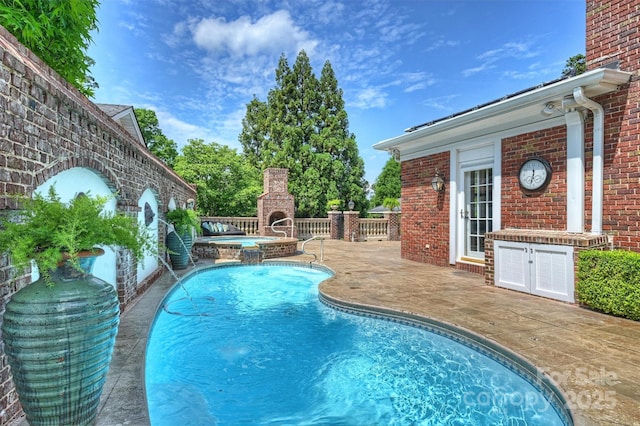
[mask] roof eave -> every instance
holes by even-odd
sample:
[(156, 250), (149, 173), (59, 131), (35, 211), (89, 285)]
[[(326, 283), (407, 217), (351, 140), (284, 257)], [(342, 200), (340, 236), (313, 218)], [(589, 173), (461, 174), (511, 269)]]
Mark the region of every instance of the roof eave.
[(488, 133), (515, 125), (524, 125), (523, 114), (531, 116), (530, 122), (541, 121), (548, 119), (537, 113), (533, 114), (534, 111), (540, 112), (548, 102), (561, 102), (564, 97), (572, 95), (574, 88), (582, 87), (586, 97), (596, 97), (618, 90), (619, 86), (628, 82), (633, 73), (607, 68), (599, 68), (569, 79), (562, 80), (553, 84), (528, 91), (508, 99), (502, 100), (451, 118), (439, 121), (431, 125), (419, 128), (411, 132), (373, 144), (375, 149), (388, 151), (397, 150), (402, 154), (403, 148), (411, 147), (413, 151), (418, 146), (426, 147), (438, 143), (439, 139), (450, 139), (452, 131), (457, 135), (457, 139), (465, 139), (465, 134), (470, 134), (484, 127)]

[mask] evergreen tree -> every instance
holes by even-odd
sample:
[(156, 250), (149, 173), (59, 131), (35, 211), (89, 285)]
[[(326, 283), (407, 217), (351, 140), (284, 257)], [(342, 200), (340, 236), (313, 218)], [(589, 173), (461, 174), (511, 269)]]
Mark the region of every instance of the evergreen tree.
[(579, 75), (587, 71), (587, 67), (586, 62), (586, 58), (584, 54), (578, 54), (569, 58), (566, 62), (561, 75), (563, 77), (569, 77)]
[(150, 151), (170, 167), (174, 166), (175, 160), (178, 155), (177, 145), (173, 140), (166, 137), (163, 133), (159, 126), (159, 122), (155, 111), (141, 108), (135, 108), (134, 112), (144, 139), (146, 144)]
[(229, 147), (215, 143), (206, 144), (202, 139), (190, 139), (175, 162), (175, 171), (188, 182), (196, 185), (199, 212), (206, 216), (255, 216), (257, 212), (257, 198), (262, 191), (262, 177), (259, 171), (247, 161), (246, 157)]
[(401, 171), (400, 164), (391, 157), (384, 166), (382, 171), (376, 180), (372, 187), (374, 191), (374, 195), (371, 200), (372, 207), (382, 205), (386, 198), (393, 198), (398, 199), (401, 195)]
[(364, 162), (359, 156), (355, 137), (348, 129), (348, 119), (341, 91), (329, 60), (324, 65), (320, 80), (315, 77), (308, 56), (302, 50), (298, 55), (294, 66), (290, 67), (285, 56), (281, 56), (275, 72), (276, 86), (269, 92), (266, 103), (254, 97), (248, 105), (239, 140), (248, 159), (263, 170), (269, 167), (280, 167), (289, 169), (289, 190), (295, 197), (298, 217), (321, 217), (326, 215), (326, 200), (337, 198), (346, 202), (352, 198), (358, 209), (364, 209), (366, 205), (364, 171)]

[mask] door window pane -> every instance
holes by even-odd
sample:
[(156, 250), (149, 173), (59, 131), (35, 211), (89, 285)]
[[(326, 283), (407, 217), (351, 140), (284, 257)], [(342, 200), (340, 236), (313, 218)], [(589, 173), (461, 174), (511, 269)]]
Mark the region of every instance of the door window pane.
[(480, 258), (484, 258), (484, 233), (492, 231), (492, 169), (484, 169), (467, 172), (465, 181), (468, 185), (465, 191), (467, 211), (469, 212), (466, 227), (466, 256)]

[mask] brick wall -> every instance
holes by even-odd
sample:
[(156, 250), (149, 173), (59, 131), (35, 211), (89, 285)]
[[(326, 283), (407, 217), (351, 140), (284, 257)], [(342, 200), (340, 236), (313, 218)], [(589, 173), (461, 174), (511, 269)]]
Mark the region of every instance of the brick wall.
[[(502, 228), (565, 230), (567, 222), (566, 171), (566, 127), (562, 126), (502, 139), (502, 183), (501, 192), (502, 202), (501, 206)], [(525, 193), (520, 189), (518, 181), (518, 173), (522, 162), (533, 156), (542, 156), (550, 162), (553, 171), (551, 180), (546, 190), (540, 193)]]
[[(605, 108), (604, 204), (603, 221), (603, 231), (614, 236), (614, 245), (634, 250), (640, 252), (640, 84), (638, 71), (640, 67), (640, 1), (636, 0), (630, 1), (616, 0), (600, 1), (587, 1), (586, 46), (586, 56), (588, 68), (592, 69), (618, 61), (620, 69), (634, 72), (630, 83), (611, 95), (596, 100)], [(586, 133), (590, 138), (591, 128), (586, 128)]]
[[(16, 208), (15, 201), (6, 195), (13, 193), (31, 195), (36, 188), (58, 173), (76, 167), (88, 168), (101, 177), (107, 185), (118, 194), (117, 209), (135, 216), (139, 210), (138, 200), (146, 189), (150, 189), (157, 195), (159, 205), (165, 208), (172, 196), (180, 205), (196, 195), (194, 190), (135, 140), (121, 127), (51, 70), (0, 26), (0, 210)], [(138, 285), (135, 268), (128, 253), (118, 253), (117, 287), (122, 309), (136, 298), (150, 283), (150, 278)], [(4, 352), (0, 352), (0, 424), (6, 424), (21, 413), (12, 384)], [(0, 315), (12, 294), (31, 280), (28, 276), (9, 281), (10, 265), (5, 255), (0, 257)], [(164, 227), (160, 226), (159, 241), (163, 241)]]
[(446, 266), (449, 262), (449, 191), (448, 176), (444, 176), (445, 182), (445, 191), (437, 192), (432, 188), (431, 183), (437, 168), (441, 173), (449, 170), (450, 155), (448, 151), (426, 157), (405, 161), (401, 163), (402, 189), (401, 252), (403, 258), (437, 265)]

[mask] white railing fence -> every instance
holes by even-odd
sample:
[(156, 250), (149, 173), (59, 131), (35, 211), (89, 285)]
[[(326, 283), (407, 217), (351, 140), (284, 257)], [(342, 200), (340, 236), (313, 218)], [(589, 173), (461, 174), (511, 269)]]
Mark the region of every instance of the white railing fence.
[(319, 237), (330, 237), (330, 218), (297, 218), (295, 221), (298, 238), (305, 240), (314, 236)]
[[(294, 225), (296, 228), (298, 239), (306, 239), (315, 236), (330, 237), (330, 219), (326, 218), (294, 218)], [(231, 224), (237, 227), (248, 235), (259, 235), (258, 221), (258, 217), (209, 217), (203, 216), (200, 220), (205, 221), (217, 222)]]
[(388, 236), (388, 221), (386, 218), (378, 219), (365, 218), (360, 220), (359, 227), (360, 238), (366, 240), (387, 240)]
[[(327, 218), (295, 218), (294, 223), (298, 240), (306, 240), (312, 237), (320, 237), (331, 238), (331, 219)], [(389, 222), (388, 218), (359, 218), (359, 228), (360, 240), (387, 240), (389, 237)], [(258, 217), (201, 217), (201, 221), (207, 221), (231, 224), (237, 227), (248, 235), (259, 235), (258, 221)], [(345, 239), (349, 238), (345, 235)]]

